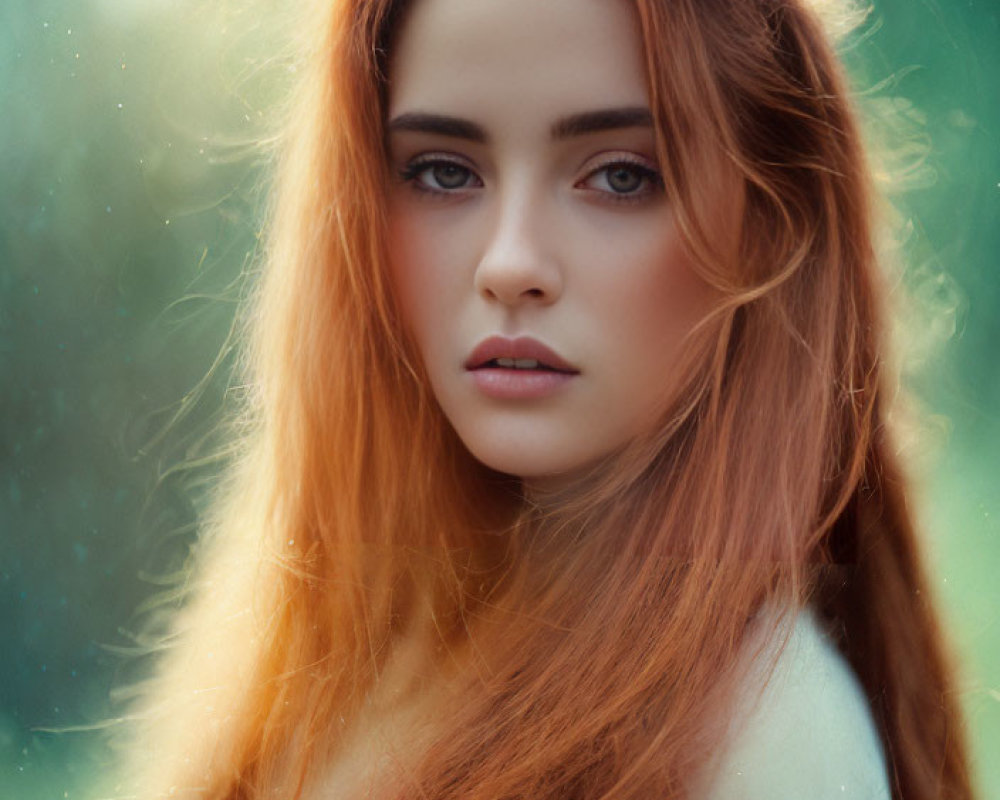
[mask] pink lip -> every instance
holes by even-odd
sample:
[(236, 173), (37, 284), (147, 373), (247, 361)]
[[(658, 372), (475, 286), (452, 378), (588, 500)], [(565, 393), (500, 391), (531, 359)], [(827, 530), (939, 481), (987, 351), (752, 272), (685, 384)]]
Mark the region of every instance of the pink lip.
[[(489, 397), (500, 399), (533, 399), (545, 397), (559, 390), (579, 374), (578, 370), (545, 345), (529, 337), (508, 338), (499, 336), (492, 336), (480, 343), (474, 350), (464, 365), (470, 373), (477, 388)], [(521, 369), (488, 365), (491, 360), (499, 358), (520, 359), (533, 359), (539, 362), (540, 369)]]
[[(535, 359), (541, 365), (563, 373), (577, 374), (579, 371), (542, 343), (530, 337), (520, 337), (513, 339), (500, 336), (492, 336), (479, 343), (464, 364), (467, 370), (476, 370), (482, 368), (489, 361), (500, 358), (521, 359)], [(523, 370), (528, 373), (533, 370)]]

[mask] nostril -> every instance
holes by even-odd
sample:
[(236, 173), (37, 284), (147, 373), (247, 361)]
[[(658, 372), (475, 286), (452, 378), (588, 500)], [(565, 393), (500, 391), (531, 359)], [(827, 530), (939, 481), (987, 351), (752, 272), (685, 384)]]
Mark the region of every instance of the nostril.
[(477, 266), (473, 281), (474, 287), (479, 296), (489, 301), (513, 306), (521, 303), (542, 304), (554, 302), (560, 293), (561, 277), (557, 266), (534, 254), (504, 253), (495, 248), (485, 255)]

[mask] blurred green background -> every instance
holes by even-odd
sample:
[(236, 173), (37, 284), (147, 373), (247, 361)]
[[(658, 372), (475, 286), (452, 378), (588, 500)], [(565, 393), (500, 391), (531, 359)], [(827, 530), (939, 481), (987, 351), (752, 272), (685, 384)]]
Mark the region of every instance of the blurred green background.
[[(141, 673), (140, 609), (184, 563), (203, 489), (220, 466), (212, 457), (231, 355), (227, 337), (234, 310), (254, 262), (268, 179), (265, 141), (292, 71), (274, 2), (237, 0), (3, 0), (0, 16), (0, 653), (0, 798), (34, 799), (94, 797), (112, 762), (104, 723), (120, 712), (111, 691)], [(917, 496), (934, 580), (960, 660), (962, 687), (983, 798), (1000, 798), (1000, 174), (1000, 2), (996, 0), (878, 0), (867, 24), (845, 52), (863, 102), (894, 153), (896, 230), (905, 264), (900, 354), (906, 379), (918, 400), (919, 433), (904, 449), (919, 479)]]

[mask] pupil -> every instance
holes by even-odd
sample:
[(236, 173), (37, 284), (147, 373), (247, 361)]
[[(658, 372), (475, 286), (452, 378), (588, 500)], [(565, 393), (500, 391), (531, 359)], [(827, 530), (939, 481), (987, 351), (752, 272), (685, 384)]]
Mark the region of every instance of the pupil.
[(608, 182), (610, 186), (614, 191), (622, 193), (633, 192), (638, 189), (641, 181), (641, 176), (633, 169), (626, 167), (619, 167), (611, 170), (608, 176)]
[(454, 165), (439, 165), (434, 168), (434, 177), (438, 184), (443, 188), (450, 189), (459, 188), (464, 185), (467, 179), (467, 172), (464, 168)]

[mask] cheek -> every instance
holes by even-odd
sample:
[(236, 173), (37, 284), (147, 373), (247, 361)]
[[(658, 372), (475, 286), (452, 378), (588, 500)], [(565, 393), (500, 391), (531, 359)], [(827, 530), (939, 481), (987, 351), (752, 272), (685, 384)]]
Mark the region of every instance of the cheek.
[(412, 335), (425, 359), (429, 345), (428, 337), (435, 330), (431, 322), (442, 317), (443, 290), (447, 288), (444, 279), (447, 267), (439, 246), (435, 248), (436, 235), (413, 213), (406, 210), (393, 210), (390, 217), (389, 236), (390, 274), (393, 292), (405, 326)]
[(405, 326), (413, 332), (416, 322), (415, 317), (426, 299), (419, 290), (423, 282), (420, 278), (421, 268), (423, 261), (423, 243), (412, 235), (410, 228), (403, 221), (393, 218), (389, 226), (389, 264), (392, 292)]
[(603, 246), (594, 245), (590, 252), (592, 287), (588, 294), (591, 313), (597, 318), (605, 320), (616, 343), (627, 361), (631, 352), (646, 358), (651, 350), (666, 356), (676, 349), (687, 333), (709, 309), (713, 297), (712, 290), (698, 275), (670, 219), (661, 217), (648, 220), (606, 240)]
[(652, 252), (642, 279), (635, 284), (634, 306), (638, 311), (636, 318), (644, 326), (646, 338), (672, 351), (680, 345), (684, 337), (708, 310), (711, 297), (711, 289), (697, 274), (689, 257), (676, 236), (672, 235), (664, 245)]
[(711, 309), (714, 296), (709, 286), (700, 278), (670, 222), (634, 231), (632, 236), (618, 238), (620, 247), (603, 251), (605, 266), (614, 268), (594, 271), (598, 276), (589, 295), (590, 315), (601, 322), (602, 337), (594, 340), (593, 345), (602, 354), (601, 363), (607, 367), (607, 391), (601, 407), (610, 420), (614, 408), (621, 417), (622, 436), (633, 436), (656, 419), (687, 378), (685, 371), (691, 367), (684, 355), (689, 332)]

